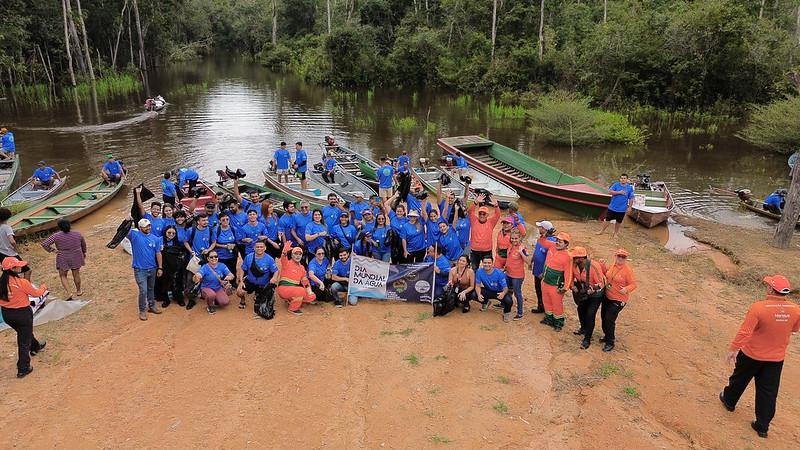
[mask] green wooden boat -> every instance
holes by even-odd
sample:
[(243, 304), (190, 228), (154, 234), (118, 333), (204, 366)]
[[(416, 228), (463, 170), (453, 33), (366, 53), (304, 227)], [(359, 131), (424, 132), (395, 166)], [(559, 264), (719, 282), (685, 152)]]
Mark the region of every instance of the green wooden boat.
[[(283, 202), (287, 200), (295, 202), (298, 209), (299, 209), (300, 198), (283, 193), (258, 184), (247, 181), (239, 178), (238, 183), (240, 192), (245, 191), (249, 192), (254, 190), (259, 192), (261, 201), (268, 199), (273, 203), (275, 212), (283, 214)], [(226, 192), (234, 196), (234, 185), (233, 181), (229, 180), (222, 183), (216, 183), (220, 188)], [(311, 202), (311, 209), (322, 209), (323, 206), (317, 203)], [(242, 193), (242, 197), (249, 199), (247, 194)]]
[(19, 156), (16, 154), (13, 160), (0, 161), (0, 198), (3, 198), (7, 196), (18, 172), (19, 164)]
[(73, 222), (93, 212), (112, 199), (121, 189), (124, 184), (124, 180), (111, 188), (100, 176), (54, 197), (49, 198), (44, 202), (31, 207), (11, 217), (7, 223), (15, 230), (15, 235), (23, 235), (56, 228), (59, 219), (66, 218)]
[(443, 137), (437, 140), (437, 145), (448, 153), (455, 155), (459, 152), (463, 155), (469, 164), (515, 188), (519, 194), (533, 200), (579, 216), (600, 219), (604, 218), (611, 197), (606, 188), (587, 178), (580, 176), (572, 176), (542, 162), (505, 146), (478, 136)]

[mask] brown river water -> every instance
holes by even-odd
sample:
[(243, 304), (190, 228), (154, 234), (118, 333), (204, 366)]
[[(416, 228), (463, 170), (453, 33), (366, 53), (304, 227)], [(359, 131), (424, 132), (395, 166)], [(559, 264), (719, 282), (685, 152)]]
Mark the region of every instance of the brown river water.
[[(676, 133), (670, 125), (654, 130), (646, 148), (604, 147), (575, 149), (547, 147), (537, 143), (525, 120), (491, 118), (484, 100), (436, 90), (381, 90), (345, 93), (303, 83), (298, 77), (276, 74), (252, 64), (224, 59), (211, 60), (168, 67), (148, 75), (147, 88), (134, 95), (102, 101), (65, 102), (46, 109), (14, 104), (11, 98), (0, 101), (0, 124), (14, 133), (22, 164), (19, 179), (27, 179), (42, 159), (57, 170), (68, 168), (71, 186), (97, 176), (109, 152), (139, 174), (136, 179), (156, 188), (163, 172), (178, 167), (192, 167), (205, 179), (216, 180), (216, 170), (226, 166), (245, 169), (249, 181), (262, 182), (261, 171), (279, 143), (302, 141), (313, 163), (321, 156), (319, 144), (326, 135), (374, 159), (384, 155), (396, 156), (405, 148), (416, 162), (418, 157), (441, 157), (435, 142), (438, 136), (480, 134), (573, 174), (583, 175), (610, 186), (621, 172), (651, 174), (653, 180), (667, 181), (679, 213), (748, 228), (771, 229), (776, 222), (739, 209), (736, 197), (712, 192), (709, 185), (730, 189), (748, 188), (761, 199), (777, 188), (788, 187), (786, 156), (755, 149), (734, 136), (736, 128), (720, 126), (716, 133)], [(664, 244), (680, 249), (691, 245), (672, 221), (670, 226), (661, 226), (649, 231)], [(523, 201), (523, 212), (529, 220), (570, 218), (568, 214)], [(146, 97), (162, 94), (170, 104), (160, 113), (143, 111)], [(85, 220), (90, 223), (102, 222), (110, 211), (127, 209), (128, 200), (120, 196), (113, 205)], [(207, 88), (192, 95), (169, 94), (185, 85), (207, 83)], [(411, 117), (417, 125), (403, 126)]]

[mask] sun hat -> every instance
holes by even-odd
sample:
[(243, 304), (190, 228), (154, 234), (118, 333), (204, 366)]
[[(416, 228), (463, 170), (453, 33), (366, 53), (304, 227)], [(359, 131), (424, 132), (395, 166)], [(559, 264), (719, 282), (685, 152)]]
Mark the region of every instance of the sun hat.
[(2, 266), (3, 270), (9, 270), (14, 267), (22, 267), (28, 264), (26, 261), (22, 261), (15, 257), (5, 257), (2, 262)]
[[(763, 280), (769, 284), (771, 288), (778, 292), (782, 294), (788, 294), (791, 289), (789, 280), (785, 276), (781, 275), (776, 275), (772, 276), (766, 276)], [(3, 262), (4, 270), (5, 268), (5, 259)]]
[(412, 216), (419, 217), (419, 212), (416, 212), (418, 211), (412, 209), (407, 215), (410, 217)]
[(572, 256), (573, 258), (582, 257), (588, 257), (587, 252), (585, 248), (580, 246), (577, 246), (573, 248), (572, 252)]

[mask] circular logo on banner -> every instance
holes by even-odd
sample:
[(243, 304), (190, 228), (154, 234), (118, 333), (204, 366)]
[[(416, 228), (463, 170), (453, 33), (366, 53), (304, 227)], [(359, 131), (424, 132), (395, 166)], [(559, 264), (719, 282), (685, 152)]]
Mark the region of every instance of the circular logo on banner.
[(415, 289), (418, 293), (423, 294), (428, 293), (430, 290), (430, 283), (424, 280), (419, 280), (421, 281), (416, 282), (414, 286)]
[(409, 282), (413, 282), (419, 278), (419, 273), (416, 271), (411, 271), (405, 275), (405, 279), (409, 281)]
[(402, 279), (397, 279), (399, 280), (394, 281), (393, 286), (397, 293), (401, 293), (407, 289), (407, 285), (406, 281)]

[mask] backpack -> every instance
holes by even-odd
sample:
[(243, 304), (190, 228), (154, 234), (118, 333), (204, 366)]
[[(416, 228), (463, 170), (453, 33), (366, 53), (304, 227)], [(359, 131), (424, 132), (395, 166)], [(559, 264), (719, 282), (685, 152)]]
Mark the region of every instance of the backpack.
[(433, 302), (433, 316), (444, 316), (455, 308), (456, 292), (451, 285), (445, 286), (442, 294), (440, 297), (436, 297)]
[(273, 319), (275, 315), (274, 302), (274, 295), (276, 287), (272, 282), (264, 288), (257, 292), (254, 303), (254, 312), (258, 315), (268, 320)]

